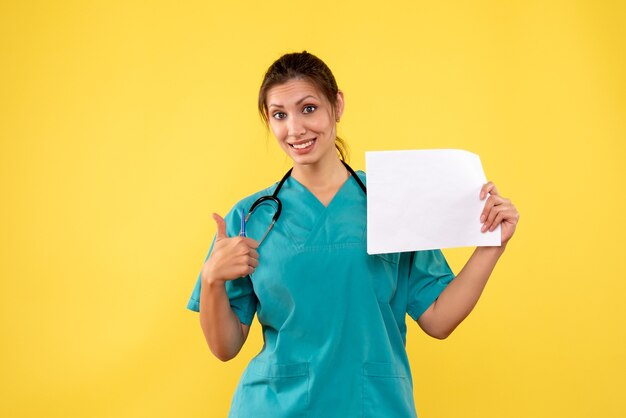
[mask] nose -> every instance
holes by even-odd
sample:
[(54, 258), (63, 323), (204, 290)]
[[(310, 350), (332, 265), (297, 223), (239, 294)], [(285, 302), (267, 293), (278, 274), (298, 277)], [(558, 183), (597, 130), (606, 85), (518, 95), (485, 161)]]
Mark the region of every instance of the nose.
[(289, 117), (288, 122), (288, 134), (293, 137), (298, 137), (302, 136), (306, 133), (306, 129), (302, 120), (297, 116), (292, 116), (294, 117)]

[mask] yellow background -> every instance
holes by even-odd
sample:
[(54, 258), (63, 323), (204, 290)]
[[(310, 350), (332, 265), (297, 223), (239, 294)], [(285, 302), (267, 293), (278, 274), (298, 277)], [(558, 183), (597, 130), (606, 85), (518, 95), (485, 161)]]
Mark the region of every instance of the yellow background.
[[(256, 111), (256, 96), (263, 72), (280, 54), (306, 49), (328, 62), (346, 96), (346, 111), (338, 131), (350, 144), (353, 168), (364, 169), (365, 150), (436, 148), (462, 148), (480, 154), (486, 173), (522, 213), (518, 230), (474, 312), (447, 341), (428, 339), (409, 318), (408, 350), (414, 375), (416, 405), (420, 417), (624, 417), (626, 380), (625, 224), (626, 90), (626, 9), (624, 1), (387, 1), (370, 5), (361, 1), (276, 2), (148, 1), (15, 1), (0, 1), (0, 241), (1, 273), (0, 417), (224, 417), (241, 371), (263, 343), (256, 318), (248, 341), (238, 358), (223, 364), (208, 351), (195, 314), (184, 309), (215, 230), (210, 212), (225, 213), (236, 200), (278, 180), (290, 164), (261, 124)], [(445, 251), (454, 270), (458, 272), (471, 250)]]

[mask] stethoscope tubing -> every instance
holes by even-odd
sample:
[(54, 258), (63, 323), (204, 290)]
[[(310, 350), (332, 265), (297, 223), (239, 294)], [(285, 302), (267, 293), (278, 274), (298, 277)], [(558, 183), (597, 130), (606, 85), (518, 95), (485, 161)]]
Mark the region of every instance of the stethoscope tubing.
[[(282, 211), (282, 204), (278, 196), (278, 194), (286, 180), (288, 179), (292, 172), (293, 168), (290, 168), (279, 182), (272, 195), (262, 196), (253, 203), (248, 212), (245, 218), (246, 225), (251, 215), (258, 206), (264, 202), (271, 201), (276, 204), (276, 211), (268, 228), (259, 242), (259, 244), (263, 241), (278, 219)], [(354, 178), (366, 196), (368, 194), (365, 186), (361, 180), (355, 172), (345, 161), (341, 160), (346, 169), (350, 172), (352, 178)]]

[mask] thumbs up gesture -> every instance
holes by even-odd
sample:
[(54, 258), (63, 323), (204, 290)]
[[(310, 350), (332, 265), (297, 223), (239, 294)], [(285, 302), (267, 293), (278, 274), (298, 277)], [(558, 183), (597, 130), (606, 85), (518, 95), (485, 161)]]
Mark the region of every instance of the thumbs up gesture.
[(212, 214), (217, 226), (217, 232), (215, 242), (210, 256), (205, 263), (202, 269), (202, 277), (204, 282), (223, 281), (233, 280), (253, 273), (255, 269), (259, 264), (258, 260), (259, 256), (257, 249), (259, 245), (257, 241), (246, 237), (236, 237), (228, 238), (226, 231), (226, 225), (224, 220), (219, 214)]

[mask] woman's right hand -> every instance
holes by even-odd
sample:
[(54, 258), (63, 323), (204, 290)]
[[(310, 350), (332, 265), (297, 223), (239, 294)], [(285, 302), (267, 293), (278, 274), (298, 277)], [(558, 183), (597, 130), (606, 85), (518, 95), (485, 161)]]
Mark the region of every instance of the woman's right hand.
[(250, 238), (244, 237), (238, 237), (228, 238), (226, 231), (226, 225), (224, 219), (219, 215), (214, 213), (212, 216), (217, 225), (217, 230), (215, 242), (210, 256), (202, 268), (202, 278), (205, 283), (211, 283), (217, 281), (227, 281), (236, 279), (253, 273), (255, 269), (259, 264), (258, 260), (259, 255), (256, 250), (259, 246), (258, 242)]

